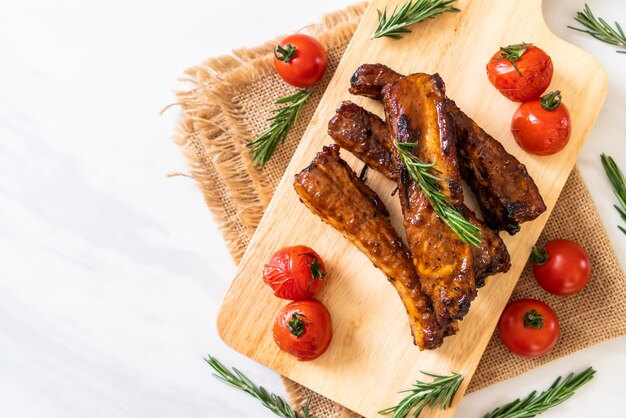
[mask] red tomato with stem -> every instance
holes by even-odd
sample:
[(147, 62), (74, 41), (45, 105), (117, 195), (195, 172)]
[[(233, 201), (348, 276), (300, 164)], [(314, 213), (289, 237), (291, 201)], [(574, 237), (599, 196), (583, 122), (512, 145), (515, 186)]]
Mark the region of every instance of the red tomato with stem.
[(568, 143), (571, 133), (571, 124), (569, 112), (566, 107), (561, 101), (561, 92), (557, 90), (543, 96), (539, 99), (526, 102), (520, 105), (513, 117), (511, 127), (513, 135), (518, 144), (527, 152), (539, 155), (551, 155), (563, 149)]
[(568, 296), (580, 292), (587, 284), (591, 275), (591, 265), (589, 257), (586, 251), (575, 242), (568, 240), (552, 240), (547, 243), (544, 249), (533, 247), (531, 258), (533, 265), (533, 272), (539, 285), (549, 293), (560, 296)]
[(547, 353), (552, 350), (558, 339), (560, 330), (558, 320), (553, 310), (546, 303), (533, 299), (522, 299), (513, 302), (506, 307), (502, 314), (498, 324), (498, 330), (500, 338), (506, 347), (513, 353), (525, 357), (536, 357)]
[(292, 302), (280, 309), (276, 318), (273, 328), (273, 336), (276, 343), (281, 350), (293, 355), (300, 361), (308, 361), (316, 359), (326, 351), (332, 339), (332, 326), (329, 311), (321, 302), (312, 299)]
[(327, 275), (326, 268), (320, 256), (312, 248), (302, 245), (283, 248), (272, 255), (265, 266), (263, 272), (263, 280), (271, 289), (275, 296), (285, 299), (292, 300), (298, 300), (312, 297), (315, 294), (320, 290), (324, 283)]
[(323, 76), (327, 67), (327, 59), (326, 52), (322, 44), (314, 38), (310, 36), (302, 34), (295, 34), (287, 37), (280, 41), (274, 51), (274, 65), (276, 70), (283, 80), (289, 84), (301, 88), (307, 88), (317, 83)]
[(531, 44), (523, 43), (500, 48), (498, 52), (492, 56), (486, 67), (489, 80), (504, 96), (513, 101), (521, 102), (538, 98), (548, 87), (551, 81), (553, 73), (553, 67), (551, 59), (543, 50)]

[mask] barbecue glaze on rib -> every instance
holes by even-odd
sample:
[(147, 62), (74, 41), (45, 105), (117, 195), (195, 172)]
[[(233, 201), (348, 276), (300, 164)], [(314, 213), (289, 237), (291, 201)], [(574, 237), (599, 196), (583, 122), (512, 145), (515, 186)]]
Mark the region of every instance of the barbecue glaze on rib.
[(319, 153), (309, 166), (295, 176), (294, 187), (302, 202), (316, 215), (340, 232), (373, 262), (387, 277), (398, 293), (406, 309), (415, 344), (421, 349), (433, 349), (440, 346), (444, 336), (454, 333), (455, 329), (454, 325), (446, 328), (439, 326), (433, 313), (431, 302), (423, 293), (408, 249), (392, 226), (388, 218), (389, 213), (381, 200), (354, 172), (339, 156), (337, 145), (329, 145)]
[[(343, 148), (349, 151), (371, 167), (395, 182), (399, 179), (392, 158), (393, 146), (389, 138), (389, 133), (385, 122), (376, 115), (351, 102), (343, 102), (329, 123), (328, 132), (332, 139)], [(479, 248), (471, 247), (474, 254), (474, 267), (477, 287), (482, 287), (487, 276), (506, 271), (510, 268), (510, 257), (502, 239), (492, 230), (479, 220), (471, 210), (464, 208), (467, 212), (469, 221), (481, 228), (482, 241)]]
[[(394, 146), (393, 159), (400, 176), (398, 183), (408, 243), (423, 291), (431, 298), (438, 323), (444, 325), (454, 320), (463, 318), (476, 294), (475, 277), (471, 245), (465, 243), (443, 222), (419, 188), (416, 182), (410, 179)], [(457, 210), (463, 212), (463, 193), (457, 161), (453, 122), (447, 110), (444, 83), (438, 75), (413, 74), (386, 85), (382, 91), (384, 107), (391, 140), (403, 143), (417, 143), (412, 153), (423, 161), (436, 164), (434, 168), (440, 172), (442, 191)]]
[[(497, 230), (505, 230), (512, 235), (519, 231), (519, 224), (533, 220), (547, 209), (535, 183), (528, 173), (525, 166), (505, 150), (503, 146), (486, 132), (455, 105), (454, 101), (447, 99), (448, 110), (454, 120), (461, 173), (463, 177), (476, 195), (487, 225)], [(350, 93), (380, 99), (382, 90), (386, 83), (401, 79), (402, 75), (381, 64), (364, 64), (357, 69), (351, 79)]]
[(341, 147), (348, 150), (369, 166), (395, 182), (397, 179), (391, 151), (391, 144), (387, 127), (384, 121), (376, 115), (367, 111), (356, 104), (347, 101), (342, 103), (335, 116), (329, 121), (328, 132), (332, 139)]
[(458, 154), (462, 176), (476, 195), (485, 219), (485, 223), (494, 229), (507, 231), (511, 236), (520, 230), (520, 223), (533, 220), (546, 210), (545, 204), (534, 181), (528, 173), (526, 167), (504, 149), (503, 145), (492, 137), (457, 107), (454, 101), (448, 99), (448, 109), (454, 120), (457, 137), (460, 144)]

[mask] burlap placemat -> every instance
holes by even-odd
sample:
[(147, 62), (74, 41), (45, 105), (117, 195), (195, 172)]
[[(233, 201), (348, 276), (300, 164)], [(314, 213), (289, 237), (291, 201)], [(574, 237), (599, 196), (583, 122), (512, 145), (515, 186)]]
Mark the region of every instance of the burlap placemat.
[[(192, 83), (192, 89), (177, 93), (178, 103), (182, 108), (182, 121), (176, 140), (189, 164), (191, 176), (196, 180), (224, 236), (233, 258), (239, 261), (278, 183), (365, 8), (364, 3), (324, 17), (321, 23), (307, 27), (307, 31), (327, 46), (329, 67), (325, 78), (317, 87), (287, 139), (263, 170), (254, 169), (245, 144), (265, 129), (275, 99), (294, 91), (277, 76), (272, 64), (272, 52), (275, 42), (270, 42), (256, 48), (238, 50), (229, 56), (213, 58), (186, 72), (186, 80)], [(554, 308), (561, 322), (561, 335), (557, 346), (550, 354), (534, 359), (523, 359), (509, 353), (494, 334), (471, 382), (470, 392), (519, 374), (545, 363), (606, 340), (626, 334), (626, 294), (625, 279), (587, 189), (578, 172), (574, 169), (540, 239), (540, 244), (555, 238), (574, 239), (589, 251), (593, 267), (593, 277), (584, 292), (568, 298), (559, 298), (549, 295), (536, 285), (529, 266), (525, 270), (511, 298), (534, 297), (546, 301)], [(293, 402), (300, 404), (311, 394), (313, 410), (318, 417), (346, 417), (356, 415), (329, 400), (285, 379), (286, 388)]]

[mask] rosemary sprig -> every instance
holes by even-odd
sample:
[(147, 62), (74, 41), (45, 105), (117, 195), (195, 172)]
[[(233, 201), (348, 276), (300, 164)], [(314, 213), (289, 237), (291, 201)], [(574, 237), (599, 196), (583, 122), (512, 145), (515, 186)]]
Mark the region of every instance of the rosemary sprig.
[(268, 119), (271, 123), (269, 128), (247, 144), (254, 165), (263, 167), (271, 157), (278, 145), (283, 143), (292, 125), (296, 122), (301, 109), (311, 95), (311, 89), (301, 89), (295, 93), (276, 100), (275, 104), (287, 104), (286, 106), (274, 110), (275, 115)]
[(576, 21), (583, 25), (587, 29), (584, 29), (568, 26), (568, 28), (588, 34), (597, 39), (608, 44), (614, 45), (625, 50), (623, 51), (617, 50), (618, 53), (626, 53), (626, 36), (618, 22), (615, 22), (616, 29), (612, 28), (604, 19), (595, 17), (587, 4), (585, 6), (582, 12), (577, 12)]
[(582, 372), (576, 375), (570, 373), (563, 381), (559, 376), (550, 387), (545, 391), (538, 395), (536, 391), (531, 392), (529, 395), (522, 399), (518, 399), (512, 402), (498, 408), (482, 418), (530, 418), (542, 413), (553, 407), (562, 403), (574, 395), (575, 391), (592, 379), (596, 372), (591, 366)]
[(262, 387), (256, 386), (253, 382), (237, 369), (233, 368), (232, 372), (228, 369), (214, 357), (209, 356), (205, 360), (216, 372), (215, 376), (224, 383), (241, 390), (261, 401), (264, 406), (270, 410), (276, 415), (282, 418), (310, 418), (310, 397), (301, 410), (302, 416), (297, 411), (292, 409), (286, 401), (274, 393), (269, 393)]
[(390, 16), (387, 16), (387, 6), (382, 11), (378, 10), (378, 26), (370, 39), (386, 37), (394, 39), (400, 39), (406, 34), (412, 31), (406, 28), (413, 24), (429, 18), (434, 18), (440, 14), (446, 12), (456, 12), (461, 11), (451, 5), (457, 0), (410, 0), (398, 10), (398, 6), (395, 6)]
[(406, 169), (411, 179), (415, 181), (422, 192), (431, 204), (435, 212), (448, 227), (464, 242), (478, 247), (483, 238), (480, 232), (480, 228), (468, 221), (454, 208), (445, 195), (441, 192), (442, 186), (438, 181), (445, 180), (438, 177), (439, 172), (435, 167), (435, 163), (427, 163), (421, 160), (412, 153), (412, 149), (418, 144), (414, 143), (406, 143), (394, 142), (400, 158)]
[(424, 382), (417, 380), (412, 387), (401, 391), (398, 393), (410, 393), (398, 405), (379, 411), (379, 414), (384, 415), (393, 414), (391, 418), (405, 418), (413, 411), (412, 416), (417, 418), (425, 407), (433, 408), (446, 409), (451, 406), (455, 395), (464, 379), (462, 375), (453, 372), (450, 376), (444, 376), (422, 371), (422, 373), (435, 379), (430, 382)]
[[(626, 223), (626, 181), (622, 172), (615, 162), (612, 157), (602, 154), (601, 159), (605, 172), (613, 187), (613, 191), (617, 198), (621, 206), (614, 205), (623, 221)], [(617, 227), (626, 235), (626, 229), (621, 226)]]

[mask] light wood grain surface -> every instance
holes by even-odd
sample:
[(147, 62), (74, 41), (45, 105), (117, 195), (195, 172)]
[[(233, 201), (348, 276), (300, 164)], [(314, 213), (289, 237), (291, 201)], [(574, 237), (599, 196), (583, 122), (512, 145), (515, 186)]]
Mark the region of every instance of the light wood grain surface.
[[(601, 66), (586, 53), (554, 36), (543, 22), (540, 0), (517, 2), (494, 2), (486, 0), (467, 0), (457, 2), (462, 13), (446, 14), (413, 27), (413, 32), (402, 40), (368, 39), (376, 26), (376, 10), (391, 2), (373, 1), (358, 28), (316, 112), (238, 269), (218, 315), (218, 328), (221, 338), (236, 350), (296, 381), (366, 416), (374, 416), (378, 410), (396, 403), (401, 398), (395, 391), (411, 385), (422, 370), (445, 374), (454, 371), (467, 376), (458, 394), (464, 392), (528, 257), (531, 248), (543, 228), (602, 104), (607, 90), (607, 77)], [(413, 344), (403, 308), (398, 297), (381, 272), (339, 234), (310, 213), (299, 201), (292, 187), (293, 175), (306, 166), (323, 145), (332, 142), (326, 133), (326, 126), (340, 102), (348, 99), (380, 114), (381, 106), (368, 99), (351, 96), (347, 91), (350, 76), (361, 63), (383, 62), (401, 73), (438, 72), (446, 83), (448, 95), (469, 115), (525, 164), (538, 185), (549, 210), (534, 221), (523, 225), (521, 231), (513, 237), (502, 235), (513, 258), (510, 272), (490, 278), (473, 303), (469, 314), (460, 324), (460, 332), (435, 351), (420, 352)], [(550, 89), (560, 89), (571, 115), (573, 128), (570, 142), (562, 152), (550, 157), (537, 157), (526, 154), (515, 143), (508, 128), (516, 105), (499, 94), (487, 81), (485, 65), (498, 46), (522, 42), (534, 42), (552, 56), (555, 72)], [(272, 339), (271, 328), (276, 311), (287, 302), (272, 296), (261, 280), (261, 269), (271, 253), (285, 245), (308, 244), (321, 254), (328, 266), (329, 280), (319, 297), (328, 307), (333, 318), (334, 340), (326, 354), (314, 362), (300, 362), (278, 350)], [(397, 198), (389, 195), (396, 185), (372, 172), (367, 183), (377, 191), (390, 209), (394, 225), (401, 231), (401, 215)], [(446, 411), (423, 416), (452, 416), (461, 396), (457, 396), (453, 407)], [(345, 151), (343, 156), (355, 169), (363, 165)]]

